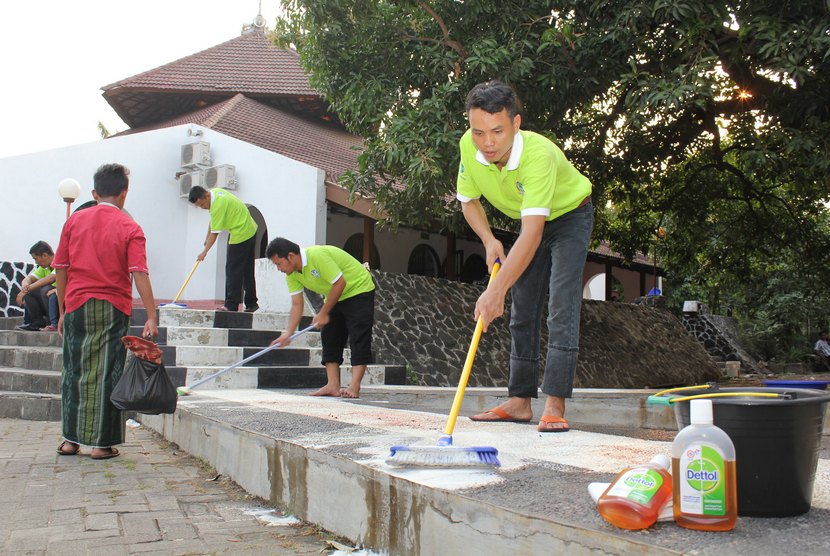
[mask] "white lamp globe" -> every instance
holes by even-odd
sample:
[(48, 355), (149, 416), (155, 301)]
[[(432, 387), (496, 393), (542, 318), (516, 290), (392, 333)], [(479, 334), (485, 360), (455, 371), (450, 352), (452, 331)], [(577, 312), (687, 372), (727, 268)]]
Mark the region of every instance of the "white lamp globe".
[(72, 178), (65, 178), (58, 183), (58, 193), (63, 200), (69, 203), (75, 201), (80, 195), (81, 187), (78, 181)]

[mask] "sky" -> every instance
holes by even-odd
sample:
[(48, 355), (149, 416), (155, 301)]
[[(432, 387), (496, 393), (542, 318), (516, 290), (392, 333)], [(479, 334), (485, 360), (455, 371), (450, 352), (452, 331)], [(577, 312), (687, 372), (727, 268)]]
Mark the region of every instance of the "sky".
[(280, 0), (143, 0), (139, 2), (116, 0), (20, 0), (3, 2), (0, 23), (0, 158), (35, 152), (100, 140), (98, 123), (102, 122), (111, 133), (128, 129), (101, 96), (101, 87), (222, 43), (239, 35), (244, 24), (250, 24), (261, 8), (269, 29), (273, 29)]

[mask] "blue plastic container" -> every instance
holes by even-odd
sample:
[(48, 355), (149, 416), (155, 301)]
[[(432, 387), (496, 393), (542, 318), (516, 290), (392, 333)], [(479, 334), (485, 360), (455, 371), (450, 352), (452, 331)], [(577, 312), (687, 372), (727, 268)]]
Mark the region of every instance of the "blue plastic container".
[(802, 380), (763, 380), (764, 384), (768, 387), (779, 388), (802, 388), (826, 390), (830, 381)]

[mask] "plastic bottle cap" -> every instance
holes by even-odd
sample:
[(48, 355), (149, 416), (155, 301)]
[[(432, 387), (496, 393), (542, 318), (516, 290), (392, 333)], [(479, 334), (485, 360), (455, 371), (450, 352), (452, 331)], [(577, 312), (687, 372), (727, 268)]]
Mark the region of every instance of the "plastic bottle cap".
[(713, 425), (713, 405), (711, 399), (697, 399), (691, 400), (690, 413), (690, 424), (709, 425)]
[(660, 466), (667, 470), (669, 470), (671, 466), (671, 462), (669, 458), (662, 454), (656, 454), (650, 461), (650, 463)]

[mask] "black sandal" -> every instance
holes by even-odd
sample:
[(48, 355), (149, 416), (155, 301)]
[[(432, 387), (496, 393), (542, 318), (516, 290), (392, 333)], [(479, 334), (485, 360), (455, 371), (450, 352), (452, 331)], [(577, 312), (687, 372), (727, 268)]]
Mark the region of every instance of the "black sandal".
[[(57, 454), (64, 456), (73, 456), (78, 454), (80, 450), (80, 445), (66, 440), (65, 440), (57, 447)], [(73, 451), (64, 451), (63, 448), (67, 444), (75, 448)]]

